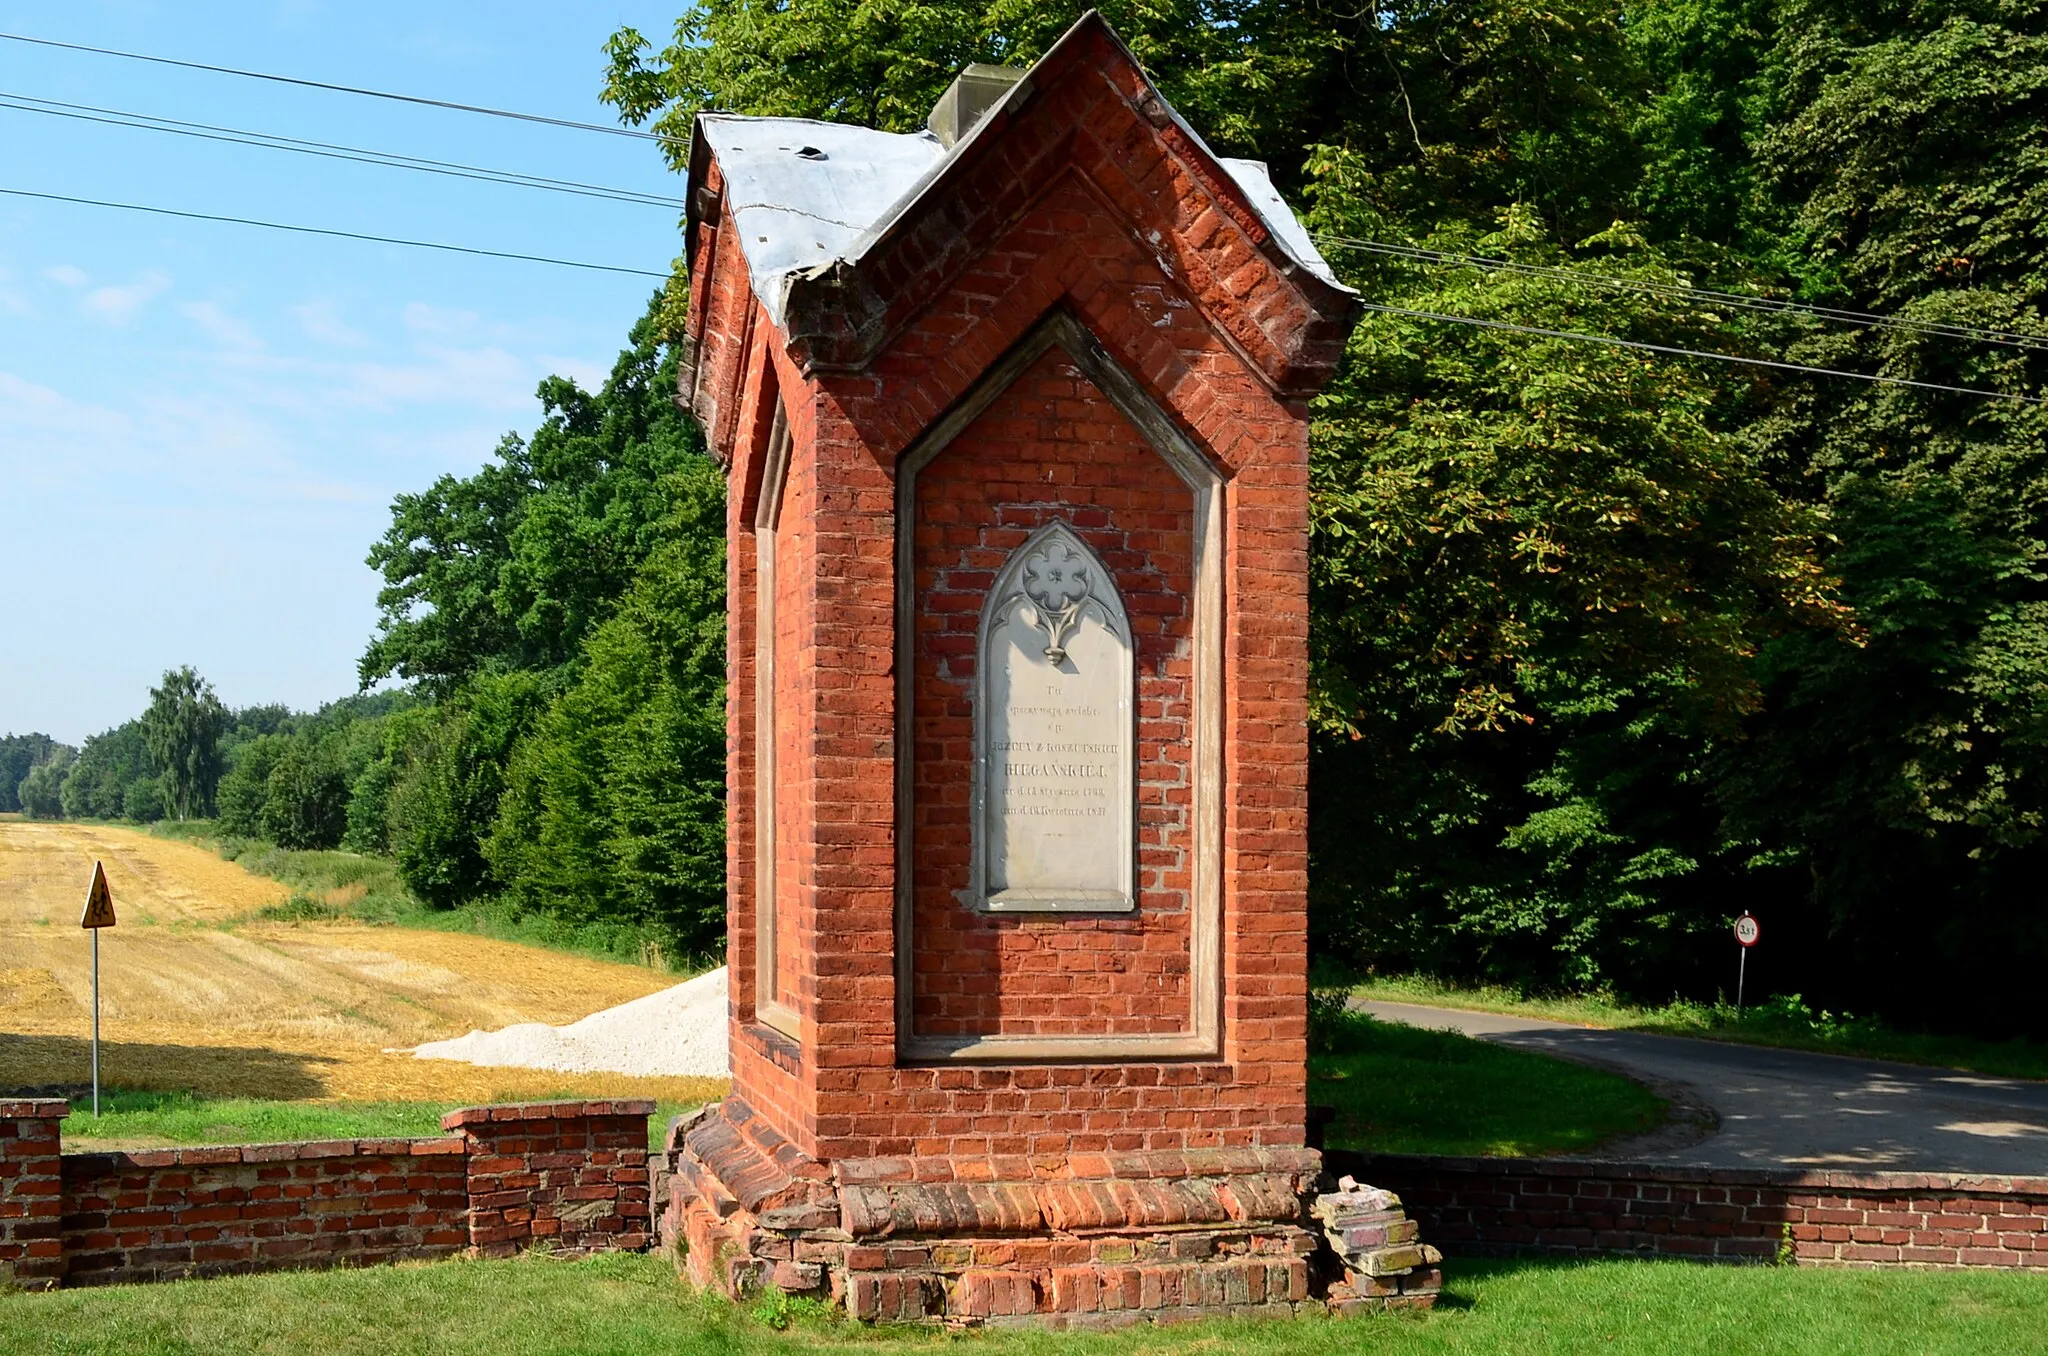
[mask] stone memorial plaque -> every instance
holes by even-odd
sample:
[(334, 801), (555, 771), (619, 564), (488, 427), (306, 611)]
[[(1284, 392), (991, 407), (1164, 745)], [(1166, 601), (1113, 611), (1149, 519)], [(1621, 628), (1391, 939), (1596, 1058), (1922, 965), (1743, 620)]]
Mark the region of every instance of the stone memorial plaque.
[(978, 631), (974, 868), (971, 903), (998, 912), (1128, 911), (1135, 908), (1133, 653), (1130, 627), (1113, 578), (1087, 545), (1064, 523), (1044, 527), (1013, 552), (990, 590)]

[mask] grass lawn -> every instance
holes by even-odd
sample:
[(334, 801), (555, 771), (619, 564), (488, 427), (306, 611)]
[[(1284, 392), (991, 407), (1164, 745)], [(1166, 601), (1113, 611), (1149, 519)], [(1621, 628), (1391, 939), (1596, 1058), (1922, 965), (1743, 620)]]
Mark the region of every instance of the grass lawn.
[(972, 1352), (1120, 1356), (1388, 1353), (1568, 1353), (1927, 1353), (2040, 1352), (2048, 1329), (2048, 1276), (1993, 1272), (1865, 1272), (1701, 1266), (1670, 1262), (1453, 1262), (1439, 1312), (1338, 1321), (1232, 1322), (1104, 1334), (984, 1333), (962, 1338), (909, 1329), (869, 1330), (803, 1312), (742, 1310), (691, 1291), (663, 1258), (617, 1255), (581, 1261), (457, 1262), (0, 1296), (0, 1356), (85, 1356), (89, 1353), (319, 1353), (323, 1356), (459, 1356), (463, 1353), (704, 1353), (717, 1356), (823, 1353)]
[(1320, 1053), (1311, 1054), (1309, 1101), (1337, 1107), (1338, 1115), (1325, 1132), (1328, 1145), (1376, 1152), (1533, 1156), (1586, 1150), (1607, 1139), (1653, 1130), (1664, 1119), (1665, 1103), (1640, 1085), (1620, 1075), (1447, 1032), (1417, 1029), (1348, 1012), (1318, 1021)]
[(1810, 1010), (1797, 996), (1779, 997), (1747, 1007), (1739, 1017), (1731, 1003), (1701, 1004), (1678, 999), (1662, 1008), (1630, 1006), (1599, 996), (1528, 997), (1506, 988), (1450, 986), (1421, 977), (1377, 977), (1351, 987), (1352, 994), (1367, 999), (1518, 1014), (1606, 1028), (1643, 1030), (1658, 1033), (1956, 1068), (2001, 1077), (2048, 1079), (2048, 1045), (2019, 1038), (2004, 1042), (1899, 1031), (1873, 1019)]
[[(73, 1151), (357, 1138), (433, 1136), (441, 1134), (441, 1115), (469, 1102), (306, 1102), (235, 1098), (207, 1098), (190, 1094), (118, 1090), (102, 1093), (102, 1115), (93, 1117), (89, 1095), (72, 1098), (72, 1110), (61, 1126), (65, 1149)], [(673, 1115), (696, 1108), (697, 1103), (659, 1102), (650, 1123), (650, 1147), (658, 1143)], [(588, 1100), (588, 1094), (565, 1093), (561, 1098), (524, 1097), (497, 1100)]]

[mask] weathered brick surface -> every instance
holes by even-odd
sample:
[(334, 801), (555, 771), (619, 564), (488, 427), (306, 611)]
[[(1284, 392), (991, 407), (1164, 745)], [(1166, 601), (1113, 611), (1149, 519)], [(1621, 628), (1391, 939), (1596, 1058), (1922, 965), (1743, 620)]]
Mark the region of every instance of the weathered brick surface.
[[(1191, 736), (1194, 551), (1194, 493), (1062, 351), (1054, 349), (1040, 358), (919, 475), (915, 515), (916, 681), (911, 737), (915, 752), (914, 1013), (918, 1036), (1117, 1035), (1188, 1031), (1191, 1021), (1189, 926), (1193, 869)], [(1088, 917), (996, 915), (961, 908), (971, 858), (976, 634), (984, 598), (1006, 560), (1033, 532), (1057, 519), (1074, 527), (1110, 570), (1130, 619), (1137, 692), (1138, 908), (1134, 913)], [(1042, 1088), (1039, 1104), (1059, 1108), (1060, 1093)]]
[(62, 1100), (0, 1100), (0, 1290), (12, 1286), (38, 1290), (59, 1284), (65, 1269), (61, 1232), (62, 1194), (59, 1125), (69, 1108)]
[(649, 1100), (496, 1106), (458, 1110), (444, 1117), (443, 1127), (459, 1136), (466, 1151), (467, 1244), (481, 1255), (502, 1257), (541, 1243), (563, 1254), (645, 1250), (651, 1239), (647, 1158), (647, 1119), (655, 1107)]
[(69, 1287), (452, 1255), (467, 1246), (463, 1143), (451, 1138), (331, 1141), (66, 1155), (63, 1159), (65, 1283)]
[(2048, 1268), (2048, 1178), (1794, 1170), (1717, 1170), (1574, 1161), (1333, 1155), (1333, 1163), (1398, 1193), (1428, 1239), (1448, 1252), (1628, 1253), (1716, 1260), (1779, 1260), (1808, 1265)]
[(650, 1102), (566, 1103), (477, 1108), (451, 1113), (443, 1137), (364, 1139), (62, 1154), (58, 1128), (69, 1107), (62, 1101), (0, 1101), (0, 1282), (35, 1288), (117, 1283), (440, 1257), (468, 1250), (496, 1254), (542, 1241), (563, 1252), (644, 1249), (649, 1241), (646, 1124)]

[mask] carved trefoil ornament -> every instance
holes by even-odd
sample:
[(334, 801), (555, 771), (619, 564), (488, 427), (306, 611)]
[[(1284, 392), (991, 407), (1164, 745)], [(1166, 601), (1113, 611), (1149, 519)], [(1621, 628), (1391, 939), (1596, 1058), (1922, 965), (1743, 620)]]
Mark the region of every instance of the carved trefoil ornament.
[(1056, 520), (1033, 534), (1006, 560), (985, 601), (977, 635), (975, 726), (974, 848), (969, 904), (997, 912), (1126, 912), (1136, 907), (1134, 643), (1127, 615), (1111, 572), (1067, 523)]

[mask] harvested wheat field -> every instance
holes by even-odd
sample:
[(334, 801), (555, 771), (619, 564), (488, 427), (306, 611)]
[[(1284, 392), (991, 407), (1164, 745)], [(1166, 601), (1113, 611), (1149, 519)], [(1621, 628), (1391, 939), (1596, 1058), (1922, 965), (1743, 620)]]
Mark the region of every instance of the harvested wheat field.
[(549, 1072), (414, 1059), (409, 1047), (522, 1022), (564, 1024), (664, 988), (675, 979), (649, 970), (464, 934), (338, 922), (237, 921), (286, 898), (286, 889), (198, 847), (112, 826), (0, 820), (0, 1090), (81, 1085), (89, 1080), (90, 938), (76, 925), (95, 858), (105, 865), (120, 924), (102, 933), (102, 1078), (112, 1087), (277, 1099), (373, 1101), (488, 1100), (555, 1095), (637, 1095), (689, 1102), (722, 1095), (722, 1080)]

